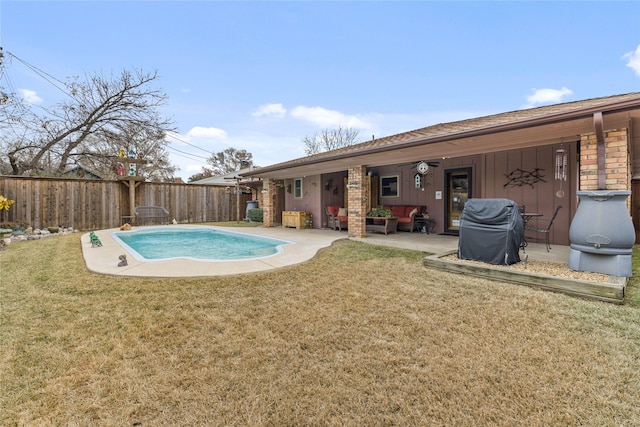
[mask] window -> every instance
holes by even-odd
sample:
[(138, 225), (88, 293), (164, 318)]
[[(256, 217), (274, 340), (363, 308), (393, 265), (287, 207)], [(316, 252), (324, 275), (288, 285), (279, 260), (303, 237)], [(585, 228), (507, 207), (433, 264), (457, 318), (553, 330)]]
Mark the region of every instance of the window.
[(380, 179), (381, 193), (381, 197), (400, 197), (399, 190), (399, 178), (398, 174), (393, 176), (382, 176)]
[(303, 193), (302, 190), (302, 178), (295, 178), (294, 181), (294, 198), (302, 198)]

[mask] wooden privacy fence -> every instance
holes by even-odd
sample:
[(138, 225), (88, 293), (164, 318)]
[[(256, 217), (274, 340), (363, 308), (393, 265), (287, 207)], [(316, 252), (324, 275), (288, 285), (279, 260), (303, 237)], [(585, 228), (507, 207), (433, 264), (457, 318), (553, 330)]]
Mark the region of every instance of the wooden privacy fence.
[[(0, 213), (0, 223), (11, 225), (20, 225), (40, 228), (56, 226), (71, 227), (80, 230), (89, 230), (119, 227), (122, 223), (122, 216), (131, 213), (128, 187), (118, 181), (88, 180), (28, 177), (0, 176), (0, 194), (16, 202), (9, 210)], [(224, 188), (207, 185), (143, 182), (136, 189), (135, 206), (153, 205), (165, 207), (170, 212), (170, 220), (176, 219), (179, 223), (193, 223), (242, 220), (245, 216), (247, 201), (252, 199), (251, 194), (240, 194), (240, 216), (237, 215), (237, 197), (233, 191), (229, 192)]]

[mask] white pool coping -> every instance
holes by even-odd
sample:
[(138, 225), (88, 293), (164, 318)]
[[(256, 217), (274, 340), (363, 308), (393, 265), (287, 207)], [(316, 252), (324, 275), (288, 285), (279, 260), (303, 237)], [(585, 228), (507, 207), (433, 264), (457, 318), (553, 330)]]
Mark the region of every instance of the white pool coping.
[[(327, 247), (337, 240), (348, 238), (346, 233), (329, 230), (301, 229), (278, 227), (269, 228), (261, 227), (216, 227), (212, 228), (291, 241), (292, 244), (283, 245), (280, 253), (267, 257), (248, 260), (220, 261), (215, 262), (186, 259), (139, 261), (112, 237), (112, 233), (120, 230), (116, 228), (95, 231), (103, 246), (92, 247), (89, 232), (81, 236), (81, 244), (86, 266), (89, 270), (96, 273), (121, 276), (162, 277), (200, 277), (221, 276), (261, 272), (293, 265), (307, 261), (314, 257), (320, 249)], [(128, 266), (118, 267), (119, 257), (126, 253)], [(206, 227), (202, 225), (172, 225), (172, 227), (199, 228)]]

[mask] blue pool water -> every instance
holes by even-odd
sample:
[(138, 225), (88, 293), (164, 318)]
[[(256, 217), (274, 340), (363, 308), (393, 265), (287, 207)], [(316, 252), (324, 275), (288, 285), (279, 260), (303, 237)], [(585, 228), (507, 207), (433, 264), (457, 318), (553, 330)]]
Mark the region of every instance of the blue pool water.
[(135, 258), (143, 261), (182, 258), (215, 261), (244, 260), (270, 256), (280, 252), (283, 245), (292, 243), (287, 241), (212, 228), (155, 227), (135, 230), (112, 232), (114, 239), (132, 253)]

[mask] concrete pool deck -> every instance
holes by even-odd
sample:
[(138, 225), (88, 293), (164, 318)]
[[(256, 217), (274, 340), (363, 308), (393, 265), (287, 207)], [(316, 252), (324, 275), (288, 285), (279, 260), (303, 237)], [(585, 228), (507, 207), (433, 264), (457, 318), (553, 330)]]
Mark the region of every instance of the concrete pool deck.
[[(96, 273), (123, 276), (164, 277), (199, 277), (232, 275), (266, 271), (297, 264), (307, 261), (314, 257), (320, 249), (327, 247), (337, 240), (347, 238), (347, 232), (343, 233), (312, 229), (301, 230), (281, 227), (268, 228), (260, 227), (220, 227), (216, 226), (212, 228), (291, 241), (292, 244), (283, 245), (283, 251), (273, 256), (248, 260), (214, 261), (202, 261), (187, 259), (177, 259), (158, 261), (139, 261), (116, 241), (112, 236), (112, 232), (121, 231), (117, 228), (97, 231), (95, 233), (102, 243), (102, 247), (92, 247), (89, 232), (80, 238), (86, 266), (91, 271)], [(119, 257), (126, 253), (128, 266), (118, 267)], [(200, 225), (177, 225), (171, 227), (182, 227), (201, 228), (206, 226)]]
[[(89, 270), (97, 273), (124, 276), (169, 277), (188, 277), (221, 276), (266, 271), (277, 268), (298, 264), (309, 260), (315, 256), (320, 249), (330, 246), (335, 241), (349, 238), (346, 231), (341, 232), (325, 229), (309, 229), (299, 230), (294, 228), (276, 227), (269, 228), (261, 227), (214, 227), (219, 229), (286, 240), (295, 243), (283, 246), (284, 250), (280, 253), (269, 257), (251, 260), (225, 261), (201, 261), (185, 259), (177, 259), (162, 261), (138, 261), (113, 239), (110, 233), (120, 231), (118, 228), (95, 231), (104, 246), (92, 248), (88, 232), (80, 238), (86, 266)], [(365, 243), (414, 250), (435, 254), (440, 254), (456, 250), (458, 243), (458, 236), (446, 236), (434, 234), (408, 233), (400, 233), (387, 235), (373, 233), (362, 239), (350, 238)], [(526, 249), (530, 260), (567, 262), (569, 249), (565, 246), (554, 246), (552, 252), (547, 252), (543, 244), (532, 244)], [(128, 267), (117, 267), (120, 254), (127, 254)], [(175, 225), (174, 227), (198, 228), (204, 225)]]
[[(95, 232), (104, 245), (100, 247), (92, 247), (88, 232), (80, 238), (86, 266), (89, 270), (96, 273), (121, 276), (162, 277), (210, 277), (262, 272), (306, 262), (314, 257), (321, 249), (332, 245), (335, 241), (349, 238), (347, 233), (324, 229), (308, 229), (300, 230), (282, 227), (213, 227), (219, 229), (286, 240), (294, 243), (283, 246), (283, 251), (273, 256), (250, 260), (224, 261), (201, 261), (186, 259), (142, 262), (127, 254), (128, 266), (118, 267), (118, 257), (128, 251), (113, 239), (111, 233), (120, 229), (103, 230)], [(363, 243), (420, 251), (425, 253), (424, 263), (425, 267), (543, 288), (549, 290), (622, 304), (627, 278), (610, 277), (608, 283), (571, 279), (527, 272), (505, 271), (491, 265), (471, 266), (442, 259), (447, 255), (456, 251), (459, 237), (430, 234), (413, 233), (369, 234), (364, 238), (350, 238)], [(548, 261), (567, 264), (569, 256), (569, 246), (553, 245), (552, 251), (547, 251), (544, 244), (530, 243), (526, 250), (528, 261)], [(176, 227), (203, 227), (203, 225), (180, 225)], [(521, 252), (521, 258), (526, 254)]]

